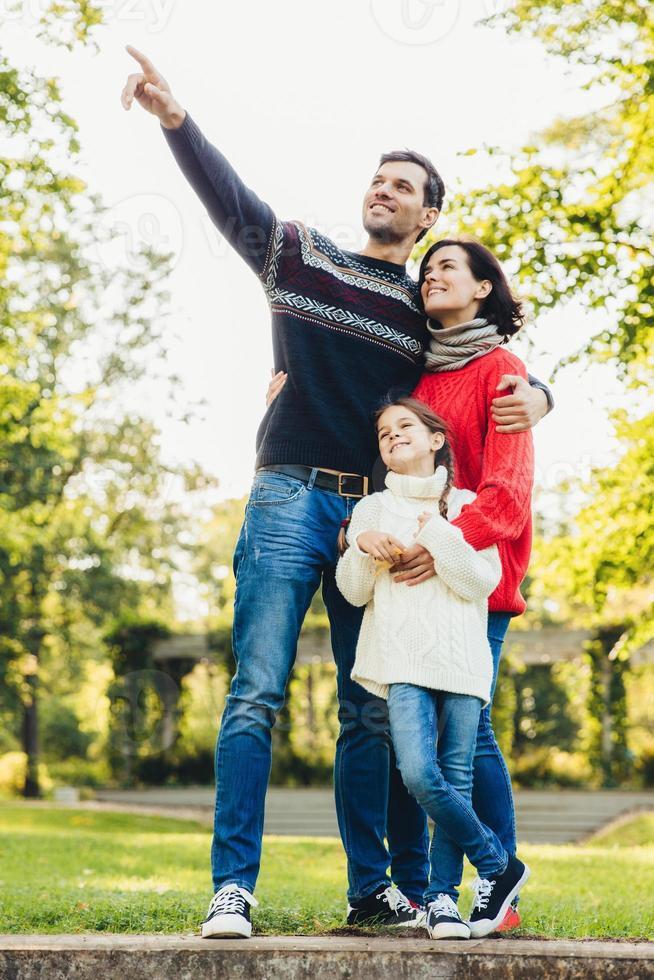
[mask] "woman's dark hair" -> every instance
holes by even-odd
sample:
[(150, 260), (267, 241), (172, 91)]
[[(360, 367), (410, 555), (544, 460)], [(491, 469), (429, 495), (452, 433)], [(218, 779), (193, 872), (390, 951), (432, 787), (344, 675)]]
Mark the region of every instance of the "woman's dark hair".
[(454, 476), (454, 459), (452, 449), (448, 437), (448, 431), (446, 422), (421, 401), (410, 397), (400, 397), (381, 404), (374, 414), (375, 431), (377, 431), (380, 418), (391, 407), (403, 407), (414, 413), (431, 433), (441, 433), (444, 437), (443, 446), (436, 452), (435, 459), (436, 466), (442, 465), (446, 467), (447, 473), (447, 481), (439, 501), (439, 511), (442, 517), (447, 519), (447, 497), (453, 484)]
[(469, 268), (476, 281), (488, 280), (491, 284), (491, 291), (481, 302), (478, 315), (497, 327), (498, 333), (507, 337), (517, 333), (524, 324), (525, 318), (521, 302), (513, 296), (508, 282), (498, 260), (488, 248), (473, 239), (460, 238), (440, 240), (428, 249), (421, 262), (419, 276), (419, 289), (424, 283), (427, 264), (436, 251), (447, 246), (457, 246), (465, 252)]

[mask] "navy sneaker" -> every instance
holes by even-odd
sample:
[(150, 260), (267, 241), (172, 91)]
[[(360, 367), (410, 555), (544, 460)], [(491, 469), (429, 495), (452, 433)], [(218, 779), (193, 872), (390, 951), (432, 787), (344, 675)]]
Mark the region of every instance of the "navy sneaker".
[(506, 870), (501, 874), (494, 875), (491, 879), (475, 878), (471, 886), (475, 894), (472, 911), (468, 921), (472, 938), (481, 938), (497, 930), (502, 923), (512, 902), (530, 875), (530, 869), (513, 855), (509, 860)]
[(201, 926), (201, 938), (251, 938), (252, 926), (250, 918), (250, 907), (255, 907), (259, 904), (251, 893), (235, 884), (231, 883), (224, 886), (216, 892), (210, 904), (206, 917)]
[(461, 918), (456, 904), (449, 895), (440, 893), (435, 900), (429, 903), (426, 910), (424, 925), (432, 939), (470, 939), (470, 928)]
[(402, 927), (414, 928), (424, 923), (424, 909), (407, 899), (399, 889), (393, 886), (388, 886), (383, 891), (371, 894), (354, 905), (348, 905), (347, 925), (356, 925)]

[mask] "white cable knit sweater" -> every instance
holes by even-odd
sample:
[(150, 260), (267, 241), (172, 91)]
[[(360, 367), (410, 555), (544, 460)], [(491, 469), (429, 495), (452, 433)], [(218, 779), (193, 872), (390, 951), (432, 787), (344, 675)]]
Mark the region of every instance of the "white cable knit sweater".
[[(432, 689), (476, 696), (488, 704), (492, 677), (492, 658), (487, 636), (487, 600), (501, 579), (501, 563), (496, 545), (477, 553), (464, 539), (461, 531), (439, 515), (438, 503), (446, 482), (446, 469), (441, 466), (427, 479), (388, 472), (385, 491), (362, 498), (354, 508), (348, 534), (349, 548), (338, 564), (336, 574), (337, 585), (351, 605), (366, 606), (351, 677), (369, 692), (387, 699), (389, 683), (409, 683)], [(437, 575), (415, 587), (395, 582), (387, 570), (379, 571), (378, 562), (357, 547), (357, 536), (369, 529), (388, 532), (407, 546), (420, 542), (433, 556)], [(452, 487), (448, 497), (448, 518), (454, 519), (476, 494)], [(434, 514), (414, 540), (418, 526), (417, 517), (425, 510)]]

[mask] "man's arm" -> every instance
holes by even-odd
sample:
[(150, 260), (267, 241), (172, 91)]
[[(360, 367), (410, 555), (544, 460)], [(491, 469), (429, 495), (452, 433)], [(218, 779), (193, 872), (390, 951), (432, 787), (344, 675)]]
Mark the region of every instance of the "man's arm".
[(234, 169), (219, 150), (206, 140), (196, 123), (174, 97), (166, 81), (145, 55), (128, 46), (128, 51), (139, 63), (142, 71), (129, 76), (122, 94), (122, 105), (128, 110), (135, 98), (145, 110), (158, 117), (164, 135), (182, 171), (206, 208), (212, 221), (235, 249), (259, 276), (265, 276), (269, 269), (277, 223), (272, 209), (244, 184)]

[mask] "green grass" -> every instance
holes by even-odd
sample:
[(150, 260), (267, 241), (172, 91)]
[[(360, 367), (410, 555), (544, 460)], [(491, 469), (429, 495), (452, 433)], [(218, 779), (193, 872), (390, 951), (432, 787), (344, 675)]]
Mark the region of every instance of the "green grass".
[[(204, 827), (185, 821), (14, 804), (0, 805), (0, 932), (21, 933), (31, 932), (54, 933), (98, 931), (167, 933), (196, 931), (211, 894), (208, 874), (210, 835)], [(520, 851), (532, 867), (532, 879), (523, 892), (521, 904), (524, 927), (519, 935), (576, 938), (654, 938), (654, 816), (645, 816), (586, 846), (525, 846)], [(340, 842), (330, 838), (267, 838), (257, 896), (262, 906), (253, 915), (256, 933), (312, 934), (339, 931), (344, 928), (345, 864)], [(469, 897), (465, 888), (461, 910), (468, 911)]]
[(589, 843), (590, 847), (609, 848), (642, 847), (654, 847), (654, 814), (649, 812), (628, 818), (625, 822), (619, 821), (594, 837)]

